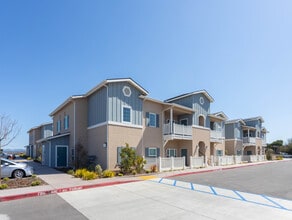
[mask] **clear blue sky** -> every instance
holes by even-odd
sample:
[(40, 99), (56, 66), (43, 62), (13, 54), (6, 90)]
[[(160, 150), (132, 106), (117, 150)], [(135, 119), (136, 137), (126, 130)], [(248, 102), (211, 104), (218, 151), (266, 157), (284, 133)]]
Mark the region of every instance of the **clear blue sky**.
[(211, 107), (211, 112), (224, 111), (230, 119), (262, 116), (265, 120), (264, 126), (270, 131), (267, 138), (268, 142), (280, 139), (286, 141), (291, 138), (292, 110), (291, 94), (292, 74), (292, 1), (288, 0), (203, 0), (141, 0), (105, 1), (63, 0), (0, 0), (0, 113), (9, 114), (11, 118), (16, 119), (22, 128), (20, 135), (9, 147), (22, 147), (28, 144), (28, 129), (51, 120), (48, 115), (69, 96), (85, 93), (106, 78), (131, 77), (150, 92), (149, 97), (163, 100), (183, 93), (206, 89), (215, 100)]

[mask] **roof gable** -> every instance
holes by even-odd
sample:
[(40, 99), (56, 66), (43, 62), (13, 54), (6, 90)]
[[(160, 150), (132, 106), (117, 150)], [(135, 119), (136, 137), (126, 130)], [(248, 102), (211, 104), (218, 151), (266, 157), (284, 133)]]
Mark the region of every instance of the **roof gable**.
[(200, 94), (206, 95), (205, 96), (210, 102), (214, 102), (214, 100), (210, 94), (205, 90), (200, 90), (198, 91), (197, 91), (189, 93), (184, 94), (165, 100), (165, 102), (171, 102), (184, 98), (195, 95)]

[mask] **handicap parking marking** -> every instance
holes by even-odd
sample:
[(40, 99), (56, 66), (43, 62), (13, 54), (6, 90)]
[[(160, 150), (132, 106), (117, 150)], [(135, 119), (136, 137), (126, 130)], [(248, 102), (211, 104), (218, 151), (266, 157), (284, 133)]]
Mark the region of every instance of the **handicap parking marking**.
[(198, 184), (169, 179), (163, 178), (158, 178), (154, 179), (149, 180), (155, 182), (162, 184), (168, 185), (170, 186), (182, 188), (194, 191), (195, 192), (199, 192), (211, 194), (215, 196), (223, 197), (251, 203), (268, 207), (280, 209), (292, 212), (292, 200), (288, 200), (277, 198), (275, 198), (264, 195), (250, 193), (237, 191), (235, 190), (225, 189), (217, 187), (209, 186)]

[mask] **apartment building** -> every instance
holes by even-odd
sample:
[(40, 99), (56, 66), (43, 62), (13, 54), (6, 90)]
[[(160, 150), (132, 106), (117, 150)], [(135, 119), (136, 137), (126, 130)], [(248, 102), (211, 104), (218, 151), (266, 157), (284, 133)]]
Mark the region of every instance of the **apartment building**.
[(46, 139), (47, 138), (53, 135), (52, 128), (52, 124), (51, 122), (49, 123), (45, 123), (38, 126), (32, 128), (27, 132), (29, 135), (29, 144), (25, 147), (26, 149), (26, 155), (32, 158), (37, 158), (42, 155), (42, 147)]
[[(215, 101), (206, 90), (202, 90), (180, 95), (163, 101), (157, 100), (148, 96), (149, 92), (131, 78), (109, 79), (105, 80), (83, 95), (70, 97), (50, 114), (53, 120), (53, 136), (49, 137), (43, 145), (43, 164), (53, 167), (74, 167), (81, 158), (101, 165), (103, 169), (115, 169), (120, 161), (120, 151), (127, 144), (135, 149), (138, 155), (146, 157), (185, 157), (186, 166), (190, 165), (190, 156), (204, 156), (204, 164), (211, 164), (212, 156), (225, 156), (225, 136), (231, 129), (225, 125), (228, 119), (224, 112), (211, 113), (211, 104)], [(241, 122), (250, 129), (248, 135), (254, 134), (251, 128), (253, 122), (247, 120)], [(263, 135), (263, 130), (260, 126), (256, 128), (261, 131), (256, 135)], [(228, 147), (232, 145), (238, 142), (228, 142)], [(250, 149), (246, 146), (246, 152)], [(242, 138), (246, 135), (242, 133)]]
[(258, 117), (249, 118), (245, 119), (241, 119), (226, 121), (226, 138), (225, 142), (226, 147), (226, 151), (228, 155), (263, 155), (265, 151), (265, 147), (267, 146), (266, 142), (266, 138), (267, 130), (263, 126), (264, 121), (262, 117), (258, 116)]

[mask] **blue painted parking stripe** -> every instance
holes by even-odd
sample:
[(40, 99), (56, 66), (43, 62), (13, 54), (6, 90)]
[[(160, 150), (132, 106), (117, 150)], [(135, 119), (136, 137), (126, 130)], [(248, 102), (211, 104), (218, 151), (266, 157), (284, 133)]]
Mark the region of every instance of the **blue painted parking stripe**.
[(239, 196), (241, 200), (246, 201), (246, 199), (241, 195), (240, 195), (238, 191), (234, 190), (233, 191), (234, 193)]
[(213, 187), (211, 185), (210, 188), (215, 196), (216, 194), (217, 196), (217, 194)]
[(194, 190), (194, 186), (193, 183), (190, 183), (191, 187), (191, 190)]
[(283, 209), (287, 210), (288, 209), (282, 206), (278, 203), (274, 201), (268, 197), (264, 195), (261, 196), (263, 197), (274, 204), (278, 206), (282, 209)]
[[(196, 185), (192, 183), (190, 183), (190, 188), (188, 187), (183, 187), (178, 184), (176, 180), (172, 180), (173, 182), (173, 184), (161, 182), (163, 181), (163, 178), (161, 178), (158, 183), (164, 184), (166, 185), (178, 187), (180, 188), (192, 190), (197, 192), (201, 192), (218, 196), (232, 199), (246, 202), (264, 206), (272, 208), (274, 208), (292, 212), (292, 209), (286, 208), (278, 203), (274, 201), (270, 198), (264, 195), (249, 193), (250, 194), (254, 196), (261, 197), (267, 200), (273, 204), (275, 205), (273, 205), (267, 204), (263, 202), (257, 202), (257, 201), (244, 198), (238, 191), (234, 190), (229, 190), (235, 193), (239, 198), (223, 195), (217, 193), (214, 187), (210, 186), (204, 186), (212, 190), (209, 192), (198, 189), (195, 188)], [(292, 200), (286, 200), (292, 202)], [(168, 181), (169, 179), (171, 183), (171, 181), (169, 178)], [(282, 200), (279, 198), (278, 198), (278, 199)]]

